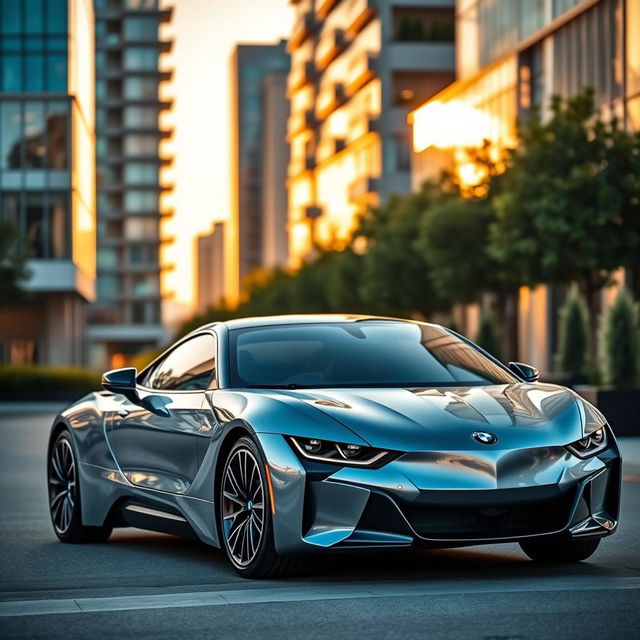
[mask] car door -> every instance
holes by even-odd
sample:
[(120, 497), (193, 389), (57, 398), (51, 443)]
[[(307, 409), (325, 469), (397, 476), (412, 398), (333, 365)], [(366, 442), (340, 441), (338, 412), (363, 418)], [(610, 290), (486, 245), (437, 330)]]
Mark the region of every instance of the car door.
[(180, 494), (187, 492), (198, 471), (201, 452), (205, 447), (212, 430), (210, 411), (205, 398), (205, 391), (216, 374), (216, 338), (207, 332), (188, 339), (178, 345), (139, 377), (139, 401), (134, 403), (122, 396), (117, 397), (120, 403), (107, 431), (112, 450), (120, 468), (130, 482), (139, 487)]

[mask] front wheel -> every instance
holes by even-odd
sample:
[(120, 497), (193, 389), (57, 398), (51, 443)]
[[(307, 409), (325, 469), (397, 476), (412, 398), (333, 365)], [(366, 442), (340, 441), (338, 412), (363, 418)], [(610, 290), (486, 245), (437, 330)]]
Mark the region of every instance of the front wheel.
[(63, 431), (58, 435), (49, 452), (48, 469), (48, 489), (50, 514), (54, 530), (60, 541), (72, 543), (95, 542), (105, 542), (112, 532), (112, 528), (107, 526), (95, 527), (83, 526), (82, 521), (80, 499), (80, 487), (78, 473), (78, 465), (71, 439), (67, 431)]
[(252, 439), (243, 436), (234, 445), (227, 457), (222, 474), (219, 497), (221, 530), (225, 550), (230, 561), (236, 571), (241, 575), (248, 578), (260, 578), (281, 577), (291, 572), (295, 561), (276, 552), (273, 532), (271, 496), (268, 487), (267, 470), (260, 451)]
[(572, 563), (579, 562), (588, 558), (594, 553), (600, 542), (600, 538), (592, 538), (581, 540), (564, 540), (560, 541), (548, 540), (533, 540), (521, 541), (520, 545), (525, 554), (533, 561), (547, 563)]

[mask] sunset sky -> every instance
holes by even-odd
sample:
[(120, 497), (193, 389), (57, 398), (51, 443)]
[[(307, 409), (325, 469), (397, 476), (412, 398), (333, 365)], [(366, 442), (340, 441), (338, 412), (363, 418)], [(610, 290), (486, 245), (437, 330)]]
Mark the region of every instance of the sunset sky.
[(174, 6), (173, 22), (168, 28), (174, 39), (173, 51), (166, 63), (175, 69), (173, 82), (166, 92), (175, 98), (173, 113), (165, 122), (174, 126), (174, 136), (169, 147), (176, 157), (168, 176), (176, 185), (170, 201), (176, 208), (176, 216), (165, 224), (165, 233), (176, 236), (175, 243), (164, 251), (165, 260), (177, 266), (165, 277), (166, 288), (175, 291), (178, 314), (181, 303), (191, 305), (193, 294), (193, 239), (195, 235), (209, 229), (213, 221), (228, 217), (230, 199), (228, 110), (229, 60), (235, 43), (260, 42), (275, 42), (291, 32), (293, 11), (287, 0), (174, 0), (166, 3)]

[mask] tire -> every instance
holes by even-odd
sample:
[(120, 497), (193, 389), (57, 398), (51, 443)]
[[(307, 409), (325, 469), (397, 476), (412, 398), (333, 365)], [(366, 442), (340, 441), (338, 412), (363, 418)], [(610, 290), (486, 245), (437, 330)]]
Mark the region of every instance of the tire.
[(590, 538), (581, 540), (532, 540), (522, 541), (519, 543), (523, 551), (531, 560), (542, 563), (574, 563), (582, 561), (588, 558), (595, 552), (598, 547), (600, 542), (600, 538)]
[(105, 542), (109, 537), (112, 531), (112, 527), (106, 526), (95, 527), (82, 525), (82, 521), (80, 493), (81, 490), (77, 472), (77, 456), (69, 433), (65, 430), (58, 434), (50, 448), (47, 463), (47, 473), (49, 506), (51, 519), (55, 534), (64, 543), (94, 543)]
[(234, 444), (225, 461), (219, 485), (219, 518), (222, 543), (230, 563), (238, 574), (246, 578), (257, 579), (283, 577), (292, 573), (297, 566), (296, 560), (278, 553), (275, 548), (270, 494), (264, 457), (253, 440), (248, 437), (242, 437)]

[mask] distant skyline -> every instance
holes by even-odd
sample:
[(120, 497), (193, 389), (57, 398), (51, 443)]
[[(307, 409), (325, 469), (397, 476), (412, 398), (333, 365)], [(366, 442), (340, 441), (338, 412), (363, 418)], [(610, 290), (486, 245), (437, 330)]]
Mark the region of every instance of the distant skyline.
[(175, 302), (192, 306), (194, 295), (194, 239), (197, 234), (210, 230), (214, 220), (226, 220), (229, 214), (230, 190), (229, 158), (230, 148), (229, 131), (229, 69), (231, 52), (236, 43), (271, 43), (289, 36), (295, 14), (286, 0), (173, 0), (174, 16), (170, 27), (175, 39), (173, 51), (168, 61), (175, 71), (170, 93), (176, 98), (170, 120), (175, 130), (171, 146), (176, 159), (169, 174), (176, 187), (170, 201), (176, 206), (176, 216), (165, 223), (165, 234), (175, 236), (175, 242), (165, 250), (166, 261), (175, 264), (175, 269), (166, 275), (165, 287), (175, 292)]

